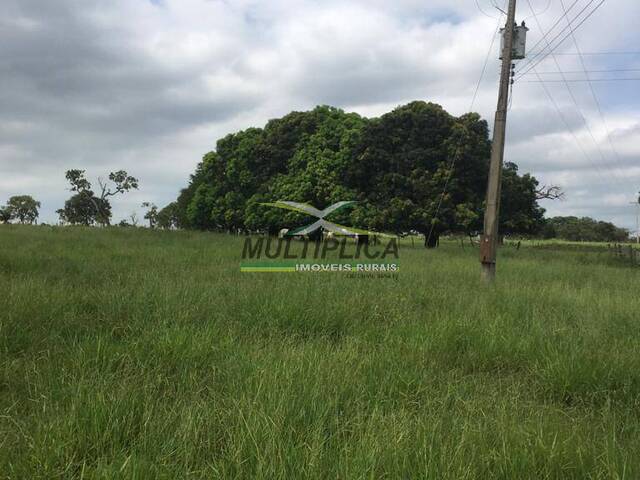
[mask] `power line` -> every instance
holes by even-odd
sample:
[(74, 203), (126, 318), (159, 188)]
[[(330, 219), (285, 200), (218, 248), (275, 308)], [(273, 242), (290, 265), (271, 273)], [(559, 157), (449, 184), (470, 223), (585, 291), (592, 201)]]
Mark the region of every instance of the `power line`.
[[(605, 73), (636, 72), (640, 72), (640, 69), (605, 69), (601, 70), (580, 70), (568, 71), (566, 70), (562, 73), (569, 74), (581, 74), (586, 73), (584, 74), (597, 73)], [(555, 75), (559, 74), (559, 72), (537, 72), (538, 75)], [(529, 73), (528, 76), (533, 74)], [(557, 53), (553, 55), (558, 55)]]
[[(580, 62), (583, 70), (588, 80), (589, 87), (598, 112), (604, 127), (607, 139), (610, 147), (615, 157), (618, 166), (622, 167), (620, 157), (612, 141), (609, 129), (599, 101), (592, 83), (588, 75), (583, 55), (579, 55)], [(567, 23), (571, 31), (571, 35), (578, 54), (581, 52), (579, 45), (575, 36), (574, 31), (570, 23)], [(561, 6), (566, 13), (564, 1), (560, 0)], [(625, 81), (629, 81), (632, 79), (625, 79)]]
[[(572, 136), (581, 152), (588, 161), (599, 173), (603, 173), (597, 163), (595, 163), (591, 157), (587, 152), (583, 145), (569, 124), (556, 101), (547, 87), (546, 82), (540, 79), (540, 83), (544, 90), (544, 91), (551, 102), (561, 120), (565, 126), (567, 130)], [(614, 183), (617, 183), (617, 179), (613, 176)]]
[(591, 56), (608, 55), (606, 56), (617, 55), (640, 55), (640, 51), (614, 51), (610, 52), (583, 52), (579, 53), (575, 52), (568, 52), (556, 53), (556, 55), (574, 55)]
[[(453, 156), (449, 165), (442, 194), (441, 194), (434, 214), (432, 218), (431, 226), (426, 240), (428, 245), (432, 236), (435, 226), (435, 222), (440, 210), (450, 182), (456, 162), (460, 154), (462, 139), (461, 139), (457, 146), (456, 151)], [(481, 83), (484, 77), (497, 35), (498, 35), (499, 30), (502, 19), (502, 14), (498, 20), (498, 24), (493, 34), (487, 54), (484, 61), (480, 76), (476, 85), (469, 109), (470, 113), (472, 111), (475, 104)]]
[(549, 83), (577, 83), (600, 82), (605, 82), (628, 81), (640, 81), (640, 77), (635, 78), (621, 78), (599, 79), (594, 79), (590, 78), (584, 79), (572, 79), (554, 80), (556, 79), (548, 80), (542, 80), (544, 79), (536, 80), (519, 80), (518, 83), (538, 83), (542, 82)]
[(507, 111), (510, 111), (512, 106), (513, 100), (513, 95), (514, 83), (510, 82), (510, 86), (509, 99), (508, 104)]
[(476, 85), (470, 106), (469, 111), (472, 110), (476, 100), (478, 92), (487, 69), (488, 63), (499, 29), (501, 19), (500, 17), (498, 26), (495, 31), (492, 38), (489, 49), (485, 58), (483, 66), (481, 72), (480, 77)]
[[(544, 42), (548, 45), (551, 44), (567, 30), (567, 27), (564, 27), (549, 41), (547, 37), (552, 34), (552, 33), (566, 15), (578, 4), (579, 0), (575, 0), (570, 6), (565, 14), (565, 15), (559, 17), (550, 29), (546, 32), (542, 31), (542, 37), (534, 46), (530, 48), (530, 52), (527, 59), (519, 67), (519, 72), (530, 65), (544, 53), (547, 47), (543, 44), (536, 52), (536, 48)], [(574, 17), (574, 21), (582, 15), (595, 0), (590, 0), (588, 4), (584, 6), (580, 12)]]
[[(565, 35), (554, 47), (548, 47), (549, 51), (543, 57), (536, 61), (532, 61), (533, 65), (529, 66), (523, 73), (522, 71), (525, 67), (521, 68), (518, 76), (516, 80), (537, 66), (560, 46), (573, 33), (569, 31), (569, 34)], [(575, 27), (574, 31), (581, 27), (602, 5), (607, 0), (601, 0), (599, 4), (581, 20), (579, 24)], [(569, 25), (573, 21), (577, 20), (587, 7), (592, 4), (595, 0), (591, 0), (587, 6), (581, 10), (579, 14), (574, 17), (572, 21), (569, 21)], [(551, 46), (555, 40), (567, 30), (565, 28), (549, 42), (546, 42)], [(562, 16), (566, 18), (566, 14)]]
[[(551, 0), (548, 0), (547, 6), (540, 12), (537, 13), (538, 16), (542, 15), (548, 11), (551, 6)], [(525, 21), (532, 17), (527, 17), (524, 19)]]
[[(571, 32), (565, 36), (554, 46), (550, 48), (550, 51), (546, 53), (543, 57), (536, 61), (531, 60), (533, 64), (529, 66), (521, 68), (519, 74), (516, 78), (516, 80), (533, 69), (543, 60), (557, 49), (571, 34)], [(578, 29), (582, 25), (604, 4), (606, 0), (601, 0), (600, 3), (589, 12), (586, 17), (585, 16), (575, 28), (574, 26), (574, 31)], [(550, 45), (567, 29), (565, 28), (548, 43)], [(584, 10), (584, 9), (572, 20), (573, 21), (578, 19)], [(592, 4), (595, 0), (591, 0), (587, 6)], [(522, 68), (527, 68), (523, 73)]]
[[(543, 32), (543, 37), (531, 47), (529, 48), (529, 52), (528, 57), (520, 66), (521, 69), (527, 66), (541, 54), (543, 50), (536, 52), (536, 49), (556, 27), (560, 24), (563, 17), (559, 18), (547, 32)], [(569, 8), (569, 12), (579, 1), (579, 0), (575, 0)]]
[[(536, 46), (544, 41), (546, 46), (541, 47), (539, 51), (535, 53), (535, 45), (533, 48), (528, 61), (521, 65), (517, 73), (519, 75), (524, 69), (526, 73), (536, 66), (547, 57), (551, 53), (561, 45), (568, 36), (563, 37), (554, 47), (551, 47), (556, 40), (567, 31), (567, 27), (563, 27), (551, 40), (547, 38), (563, 18), (567, 18), (568, 14), (577, 3), (578, 0), (576, 0), (555, 23), (553, 27), (543, 34), (542, 38), (536, 43)], [(588, 4), (584, 6), (582, 10), (573, 18), (572, 22), (578, 20), (587, 9), (593, 4), (595, 0), (590, 0)], [(578, 25), (582, 25), (599, 7), (606, 0), (602, 0)], [(548, 48), (549, 52), (545, 53)]]
[[(569, 82), (556, 59), (550, 44), (546, 37), (542, 39), (547, 43), (547, 47), (550, 48), (549, 54), (552, 58), (562, 78), (562, 80), (557, 80), (557, 82), (563, 82), (575, 106), (578, 113), (582, 119), (587, 130), (603, 161), (604, 166), (607, 164), (604, 154), (590, 126), (579, 105), (574, 93), (569, 84)], [(543, 29), (539, 20), (533, 9), (530, 0), (526, 0), (531, 10), (536, 23), (542, 33)], [(563, 17), (569, 21), (567, 14), (567, 10), (563, 8), (564, 12)], [(539, 81), (544, 82), (540, 76), (536, 73)]]
[[(476, 5), (478, 10), (484, 15), (490, 18), (491, 18), (495, 19), (496, 17), (485, 12), (481, 7), (478, 0), (475, 0)], [(500, 16), (496, 18), (501, 18), (501, 13)]]

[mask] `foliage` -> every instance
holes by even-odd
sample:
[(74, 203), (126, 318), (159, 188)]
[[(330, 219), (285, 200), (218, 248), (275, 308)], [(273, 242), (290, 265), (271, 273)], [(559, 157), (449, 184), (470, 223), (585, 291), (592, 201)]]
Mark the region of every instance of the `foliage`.
[[(296, 213), (287, 214), (264, 207), (262, 203), (283, 200), (307, 202), (321, 209), (339, 200), (358, 200), (357, 207), (338, 214), (331, 220), (363, 228), (390, 231), (402, 235), (412, 232), (433, 233), (434, 240), (443, 232), (475, 232), (481, 229), (490, 145), (487, 123), (474, 113), (454, 117), (433, 103), (412, 102), (378, 118), (368, 119), (327, 106), (318, 107), (308, 112), (294, 112), (282, 118), (269, 121), (264, 129), (252, 128), (225, 137), (217, 142), (216, 151), (206, 154), (176, 202), (176, 217), (180, 227), (224, 231), (253, 231), (274, 232), (306, 220)], [(501, 227), (508, 233), (530, 233), (539, 228), (543, 211), (538, 207), (536, 193), (537, 181), (529, 175), (519, 176), (515, 165), (507, 164), (503, 194), (505, 206)]]
[(543, 232), (544, 238), (557, 238), (570, 241), (597, 242), (623, 242), (629, 240), (629, 231), (625, 229), (617, 227), (610, 222), (598, 221), (588, 217), (584, 217), (580, 218), (572, 216), (566, 217), (556, 217), (546, 220)]
[(91, 185), (89, 181), (85, 178), (85, 171), (77, 169), (72, 169), (65, 172), (65, 178), (69, 181), (70, 185), (70, 191), (77, 192), (81, 192), (86, 191), (91, 189)]
[(65, 203), (65, 208), (57, 210), (62, 221), (73, 224), (91, 225), (97, 223), (104, 225), (110, 225), (111, 207), (108, 197), (125, 193), (138, 188), (138, 179), (129, 175), (124, 169), (109, 173), (108, 179), (112, 184), (111, 186), (100, 178), (97, 179), (101, 191), (97, 195), (91, 190), (92, 186), (85, 176), (85, 170), (72, 169), (65, 172), (65, 178), (70, 182), (70, 191), (78, 193)]
[(39, 208), (41, 207), (41, 203), (29, 195), (19, 195), (10, 197), (5, 207), (0, 208), (0, 221), (3, 223), (7, 223), (12, 220), (16, 220), (23, 224), (33, 224), (37, 219), (39, 215)]
[(149, 228), (156, 228), (158, 221), (158, 215), (159, 213), (158, 208), (155, 204), (148, 202), (143, 202), (141, 206), (147, 209), (144, 215), (144, 219), (149, 220)]
[(544, 224), (544, 209), (538, 206), (537, 201), (539, 195), (538, 182), (531, 174), (518, 175), (518, 166), (508, 161), (503, 167), (502, 178), (502, 190), (500, 210), (500, 233), (506, 235), (520, 234), (533, 235), (540, 231)]
[(177, 228), (179, 224), (178, 213), (177, 214), (178, 208), (176, 202), (172, 202), (166, 206), (157, 213), (157, 227), (164, 229), (172, 229)]
[(10, 222), (11, 218), (11, 213), (9, 209), (5, 206), (4, 207), (0, 207), (0, 223), (1, 223), (5, 224)]
[(90, 190), (81, 190), (66, 201), (63, 209), (56, 210), (62, 222), (73, 225), (83, 225), (88, 226), (98, 224), (107, 225), (111, 216), (111, 206), (109, 201), (98, 197)]

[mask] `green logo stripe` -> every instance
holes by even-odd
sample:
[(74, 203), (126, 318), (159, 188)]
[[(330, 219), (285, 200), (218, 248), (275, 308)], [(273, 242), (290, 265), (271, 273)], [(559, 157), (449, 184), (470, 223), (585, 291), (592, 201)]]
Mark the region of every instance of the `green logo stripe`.
[[(372, 261), (368, 262), (306, 262), (297, 262), (249, 262), (240, 264), (240, 272), (299, 272), (303, 273), (307, 272), (320, 273), (326, 272), (329, 273), (367, 273), (378, 272), (382, 273), (386, 270), (358, 270), (357, 266), (377, 265), (375, 266), (386, 267), (395, 266), (393, 271), (397, 273), (400, 270), (398, 262), (394, 262), (384, 263)], [(343, 266), (349, 266), (353, 268), (352, 270), (343, 270)], [(320, 269), (312, 269), (311, 266), (319, 266)], [(332, 269), (331, 266), (338, 266), (338, 269)]]
[(243, 272), (296, 272), (296, 267), (265, 267), (267, 266), (259, 267), (245, 267), (241, 266), (240, 271)]

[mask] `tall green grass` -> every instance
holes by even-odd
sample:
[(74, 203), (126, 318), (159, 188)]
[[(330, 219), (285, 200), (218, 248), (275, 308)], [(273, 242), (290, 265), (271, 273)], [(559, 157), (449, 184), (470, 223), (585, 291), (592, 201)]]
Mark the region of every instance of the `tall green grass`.
[(242, 238), (203, 233), (137, 230), (1, 226), (0, 241), (0, 478), (22, 479), (49, 478), (317, 478), (505, 478), (640, 478), (640, 271), (617, 263), (606, 253), (506, 247), (500, 252), (498, 284), (490, 288), (480, 285), (477, 251), (446, 242), (435, 252), (402, 244), (399, 279), (348, 279), (342, 274), (252, 274), (239, 272)]

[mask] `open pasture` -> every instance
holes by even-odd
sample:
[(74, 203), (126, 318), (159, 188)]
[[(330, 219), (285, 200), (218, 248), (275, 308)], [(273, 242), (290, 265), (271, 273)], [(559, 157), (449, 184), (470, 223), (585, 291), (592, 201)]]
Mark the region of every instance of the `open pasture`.
[(203, 233), (138, 230), (1, 226), (0, 237), (0, 478), (265, 478), (505, 478), (638, 478), (640, 474), (640, 270), (619, 262), (605, 251), (506, 246), (500, 251), (498, 284), (490, 288), (480, 285), (476, 249), (448, 241), (432, 252), (406, 241), (401, 245), (399, 279), (352, 279), (336, 273), (239, 273), (242, 238)]

